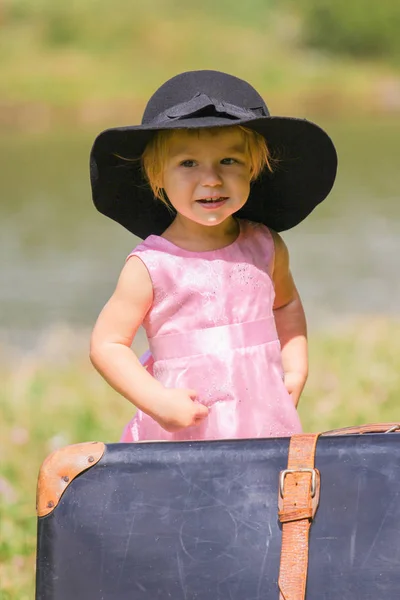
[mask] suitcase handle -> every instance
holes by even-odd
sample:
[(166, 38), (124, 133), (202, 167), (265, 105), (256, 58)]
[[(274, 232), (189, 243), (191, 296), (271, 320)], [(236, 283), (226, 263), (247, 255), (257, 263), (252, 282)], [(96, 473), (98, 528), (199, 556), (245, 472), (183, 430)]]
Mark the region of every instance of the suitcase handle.
[(400, 432), (400, 423), (388, 422), (384, 423), (376, 423), (357, 426), (352, 426), (333, 430), (327, 431), (321, 434), (323, 436), (336, 436), (354, 434), (379, 433), (385, 433)]

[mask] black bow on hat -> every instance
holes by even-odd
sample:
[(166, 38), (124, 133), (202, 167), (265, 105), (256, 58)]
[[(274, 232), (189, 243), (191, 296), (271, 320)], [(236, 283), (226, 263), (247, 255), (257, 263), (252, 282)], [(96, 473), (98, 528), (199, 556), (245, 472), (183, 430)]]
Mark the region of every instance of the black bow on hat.
[(140, 158), (146, 145), (157, 130), (203, 128), (242, 125), (264, 136), (270, 152), (278, 161), (273, 173), (265, 170), (252, 185), (248, 200), (237, 216), (265, 224), (278, 232), (298, 225), (329, 193), (336, 177), (337, 157), (334, 145), (328, 135), (314, 123), (296, 118), (270, 116), (267, 106), (255, 89), (246, 82), (233, 76), (216, 71), (192, 71), (175, 76), (160, 87), (150, 99), (146, 107), (141, 125), (110, 129), (103, 132), (96, 138), (91, 152), (90, 171), (93, 201), (99, 211), (121, 224), (137, 236), (144, 238), (151, 234), (161, 234), (175, 217), (160, 200), (155, 199), (144, 177), (139, 161), (127, 161), (120, 158)]
[(204, 116), (208, 109), (209, 114), (214, 114), (231, 120), (242, 119), (253, 119), (264, 116), (267, 116), (263, 107), (258, 107), (254, 109), (248, 109), (231, 104), (227, 102), (211, 98), (203, 93), (198, 93), (189, 100), (178, 104), (169, 108), (155, 117), (148, 125), (155, 126), (160, 126), (164, 125), (172, 120), (181, 120), (198, 116)]

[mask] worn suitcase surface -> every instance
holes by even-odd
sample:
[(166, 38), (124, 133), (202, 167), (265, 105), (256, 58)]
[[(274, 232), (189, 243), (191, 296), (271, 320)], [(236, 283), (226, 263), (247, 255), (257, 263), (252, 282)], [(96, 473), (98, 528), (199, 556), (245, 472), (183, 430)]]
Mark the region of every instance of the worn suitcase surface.
[[(277, 518), (279, 473), (287, 466), (289, 439), (266, 439), (190, 443), (84, 444), (64, 449), (51, 456), (42, 467), (39, 484), (38, 511), (37, 600), (234, 600), (279, 599), (278, 580), (281, 545), (281, 526)], [(400, 596), (400, 433), (321, 437), (318, 442), (315, 463), (321, 474), (320, 504), (310, 531), (306, 599), (311, 600), (397, 600)]]

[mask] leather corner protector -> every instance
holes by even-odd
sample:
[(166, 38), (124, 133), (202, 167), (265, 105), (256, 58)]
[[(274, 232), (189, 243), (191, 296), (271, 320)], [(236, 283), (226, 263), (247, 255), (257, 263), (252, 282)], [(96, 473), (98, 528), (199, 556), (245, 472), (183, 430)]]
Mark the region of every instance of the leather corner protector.
[(37, 487), (36, 508), (38, 517), (42, 517), (49, 514), (54, 510), (66, 488), (72, 480), (84, 471), (95, 465), (100, 460), (104, 453), (105, 449), (105, 444), (101, 442), (87, 442), (83, 443), (70, 445), (55, 451), (46, 458), (40, 468)]

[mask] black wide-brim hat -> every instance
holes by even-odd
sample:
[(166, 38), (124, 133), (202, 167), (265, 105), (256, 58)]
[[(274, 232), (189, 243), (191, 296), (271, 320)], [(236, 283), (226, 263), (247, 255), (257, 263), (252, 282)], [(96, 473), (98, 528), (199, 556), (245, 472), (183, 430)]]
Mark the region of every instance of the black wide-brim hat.
[(265, 137), (270, 154), (276, 159), (272, 173), (266, 168), (252, 184), (249, 197), (242, 209), (236, 213), (238, 217), (262, 223), (277, 231), (290, 229), (302, 221), (329, 194), (335, 179), (337, 167), (337, 157), (334, 145), (326, 132), (312, 122), (298, 118), (270, 116), (267, 106), (255, 89), (245, 81), (219, 71), (204, 70), (182, 73), (165, 82), (148, 101), (141, 125), (109, 129), (99, 134), (94, 143), (90, 158), (90, 172), (93, 201), (99, 211), (122, 225), (135, 235), (144, 238), (151, 234), (161, 234), (174, 219), (174, 213), (162, 202), (155, 198), (142, 170), (140, 158), (149, 140), (158, 130), (222, 127), (240, 125), (253, 130)]

